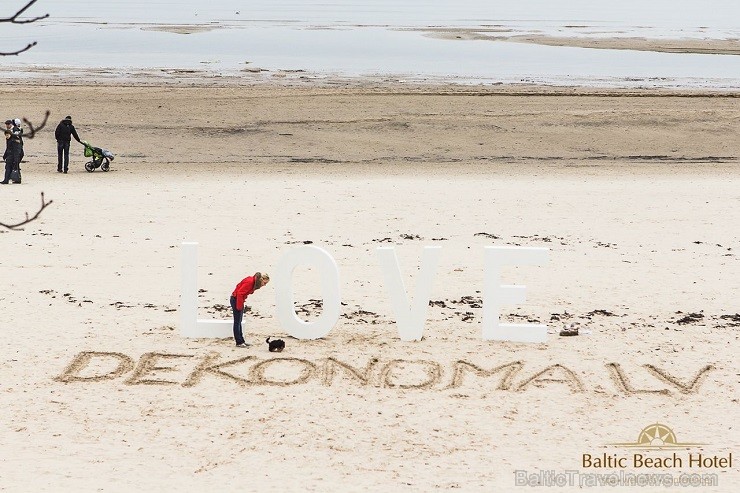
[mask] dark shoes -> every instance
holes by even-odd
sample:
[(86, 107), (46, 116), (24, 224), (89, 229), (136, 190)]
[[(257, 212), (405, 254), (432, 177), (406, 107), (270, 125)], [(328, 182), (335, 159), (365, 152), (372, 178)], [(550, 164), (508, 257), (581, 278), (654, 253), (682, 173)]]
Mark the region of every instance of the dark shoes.
[(0, 181), (0, 184), (7, 184), (10, 182), (6, 181)]
[(245, 342), (244, 343), (238, 344), (237, 343), (236, 347), (241, 348), (249, 348), (250, 346), (251, 345)]

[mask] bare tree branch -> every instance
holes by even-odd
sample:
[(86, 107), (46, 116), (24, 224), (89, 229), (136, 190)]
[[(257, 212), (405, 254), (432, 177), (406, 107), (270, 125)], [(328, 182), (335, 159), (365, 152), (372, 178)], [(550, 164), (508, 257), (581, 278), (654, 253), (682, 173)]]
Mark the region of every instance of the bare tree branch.
[(30, 217), (28, 213), (25, 214), (26, 218), (22, 221), (16, 224), (7, 224), (0, 222), (0, 227), (3, 227), (9, 230), (22, 230), (21, 226), (23, 226), (37, 219), (43, 210), (53, 202), (53, 200), (45, 201), (44, 194), (45, 193), (41, 192), (41, 206), (34, 216)]
[[(21, 15), (34, 4), (35, 4), (37, 0), (31, 0), (11, 17), (0, 18), (0, 23), (27, 24), (50, 17), (48, 13), (42, 16), (22, 20), (17, 18)], [(11, 52), (0, 52), (0, 56), (9, 56), (18, 55), (30, 49), (37, 44), (35, 41), (30, 43), (24, 48)]]
[(32, 139), (38, 131), (44, 128), (50, 115), (50, 111), (48, 109), (45, 114), (44, 120), (42, 122), (39, 127), (34, 127), (30, 121), (24, 117), (23, 122), (30, 128), (30, 133), (22, 135), (27, 139)]
[(17, 55), (26, 51), (30, 49), (37, 44), (37, 42), (33, 42), (28, 44), (25, 48), (18, 50), (14, 52), (0, 52), (0, 56), (10, 56)]
[[(23, 230), (22, 226), (30, 223), (37, 219), (45, 208), (53, 202), (52, 200), (46, 201), (43, 192), (41, 192), (41, 205), (39, 209), (33, 216), (29, 216), (28, 212), (25, 213), (25, 219), (15, 224), (7, 224), (0, 221), (0, 228), (5, 228), (9, 230)], [(22, 14), (36, 3), (37, 0), (30, 0), (12, 16), (0, 18), (0, 23), (26, 24), (38, 21), (49, 17), (49, 14), (28, 19), (18, 19)], [(22, 119), (30, 129), (30, 133), (25, 138), (32, 139), (38, 131), (45, 127), (51, 112), (47, 110), (44, 119), (40, 125), (36, 128), (27, 118)], [(18, 55), (34, 47), (38, 43), (34, 41), (28, 44), (25, 48), (12, 52), (0, 52), (0, 56), (7, 56)]]
[(35, 22), (42, 19), (49, 17), (49, 14), (29, 19), (21, 20), (18, 19), (19, 16), (34, 4), (35, 4), (37, 0), (30, 0), (27, 4), (14, 14), (13, 16), (5, 18), (0, 18), (0, 22), (7, 22), (17, 24), (25, 24)]

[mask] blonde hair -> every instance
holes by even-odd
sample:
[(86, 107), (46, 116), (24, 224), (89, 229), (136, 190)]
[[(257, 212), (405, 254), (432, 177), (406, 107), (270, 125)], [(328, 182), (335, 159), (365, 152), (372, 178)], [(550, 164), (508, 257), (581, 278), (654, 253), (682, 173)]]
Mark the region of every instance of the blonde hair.
[(259, 289), (262, 285), (262, 280), (266, 281), (264, 282), (269, 282), (270, 278), (268, 274), (264, 273), (257, 272), (254, 274), (255, 282), (255, 289)]

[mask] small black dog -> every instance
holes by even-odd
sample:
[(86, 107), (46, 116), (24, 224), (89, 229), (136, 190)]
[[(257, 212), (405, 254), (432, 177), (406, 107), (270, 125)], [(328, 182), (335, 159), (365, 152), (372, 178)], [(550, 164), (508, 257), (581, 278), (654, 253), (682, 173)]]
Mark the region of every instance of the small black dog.
[(282, 352), (282, 351), (285, 347), (285, 342), (281, 339), (271, 340), (270, 341), (271, 337), (268, 337), (265, 342), (269, 344), (269, 351), (272, 352)]

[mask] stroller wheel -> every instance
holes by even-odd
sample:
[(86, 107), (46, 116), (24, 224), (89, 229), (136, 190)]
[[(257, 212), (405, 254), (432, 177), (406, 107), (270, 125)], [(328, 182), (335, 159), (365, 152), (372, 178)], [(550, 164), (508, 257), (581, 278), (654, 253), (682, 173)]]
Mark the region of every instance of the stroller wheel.
[(101, 166), (101, 170), (105, 172), (108, 172), (110, 168), (110, 166), (109, 162), (104, 162)]
[(93, 162), (87, 162), (86, 164), (85, 162), (85, 167), (86, 171), (91, 172), (93, 172), (95, 168)]

